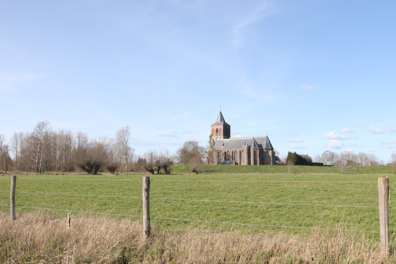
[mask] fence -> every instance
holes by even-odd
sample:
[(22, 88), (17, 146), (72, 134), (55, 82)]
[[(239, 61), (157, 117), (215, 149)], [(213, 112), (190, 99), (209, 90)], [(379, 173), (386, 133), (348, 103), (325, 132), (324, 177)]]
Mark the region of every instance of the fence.
[[(154, 198), (150, 198), (150, 177), (143, 177), (142, 196), (121, 196), (80, 194), (60, 193), (38, 192), (27, 192), (21, 191), (17, 193), (67, 196), (98, 197), (111, 198), (142, 199), (142, 215), (116, 214), (93, 212), (79, 211), (64, 209), (36, 207), (20, 206), (20, 208), (35, 209), (41, 210), (46, 209), (54, 211), (68, 212), (68, 224), (70, 227), (70, 212), (83, 213), (90, 213), (102, 215), (138, 217), (143, 217), (143, 233), (146, 238), (150, 237), (151, 219), (158, 219), (174, 221), (196, 222), (255, 226), (283, 228), (308, 229), (312, 227), (297, 226), (257, 224), (220, 221), (177, 218), (155, 217), (150, 217), (150, 199), (160, 200), (185, 201), (215, 203), (255, 204), (276, 205), (280, 206), (285, 205), (311, 206), (328, 207), (342, 207), (365, 208), (379, 208), (380, 233), (381, 241), (381, 249), (385, 255), (389, 255), (390, 232), (389, 231), (389, 206), (388, 202), (390, 197), (389, 186), (389, 177), (379, 177), (378, 184), (379, 206), (357, 205), (318, 204), (302, 203), (285, 203), (242, 201), (234, 201), (195, 199), (186, 199), (164, 198), (158, 197)], [(15, 206), (16, 176), (11, 176), (10, 205), (0, 205), (1, 206), (10, 206), (10, 216), (11, 220), (16, 220)], [(244, 182), (258, 183), (273, 182), (291, 182), (289, 181), (226, 181), (235, 183)], [(158, 182), (164, 181), (175, 182), (203, 182), (195, 180), (163, 180), (157, 179)], [(375, 231), (353, 230), (344, 229), (340, 231), (379, 233)], [(325, 181), (328, 182), (355, 183), (358, 181)], [(316, 183), (321, 181), (292, 181), (303, 183)], [(209, 180), (206, 182), (225, 182), (223, 181)], [(139, 181), (135, 179), (125, 179), (125, 181)], [(358, 183), (373, 183), (369, 182), (362, 181)], [(88, 179), (91, 181), (97, 180), (95, 179)], [(330, 230), (327, 227), (322, 229)], [(106, 180), (104, 179), (96, 179), (99, 180)], [(40, 180), (40, 178), (33, 179)], [(123, 179), (118, 179), (122, 181)]]

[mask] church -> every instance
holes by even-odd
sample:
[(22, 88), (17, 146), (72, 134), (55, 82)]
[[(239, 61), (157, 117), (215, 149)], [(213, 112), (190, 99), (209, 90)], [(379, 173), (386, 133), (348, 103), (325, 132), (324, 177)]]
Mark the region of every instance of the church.
[(211, 125), (211, 134), (209, 137), (209, 141), (211, 146), (209, 164), (224, 164), (225, 160), (228, 163), (240, 165), (275, 165), (275, 151), (268, 137), (269, 136), (249, 137), (237, 137), (231, 138), (231, 127), (225, 120), (221, 111), (220, 112), (215, 123)]

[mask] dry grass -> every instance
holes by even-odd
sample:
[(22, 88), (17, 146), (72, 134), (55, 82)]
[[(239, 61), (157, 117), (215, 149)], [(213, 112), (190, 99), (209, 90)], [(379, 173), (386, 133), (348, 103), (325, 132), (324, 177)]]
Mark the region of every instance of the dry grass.
[[(142, 234), (142, 228), (139, 223), (126, 220), (121, 220), (91, 217), (72, 218), (72, 227), (70, 231), (69, 249), (69, 263), (89, 263), (395, 263), (396, 259), (393, 255), (388, 259), (383, 258), (378, 247), (379, 242), (371, 242), (361, 234), (332, 231), (325, 232), (317, 230), (305, 237), (280, 234), (275, 235), (255, 234), (243, 234), (237, 231), (216, 231), (208, 229), (193, 229), (185, 231), (170, 230), (162, 231), (153, 229), (152, 236), (148, 241), (144, 241)], [(66, 263), (69, 232), (66, 227), (66, 219), (55, 219), (48, 213), (27, 213), (20, 215), (16, 221), (9, 221), (9, 214), (0, 213), (0, 263)]]

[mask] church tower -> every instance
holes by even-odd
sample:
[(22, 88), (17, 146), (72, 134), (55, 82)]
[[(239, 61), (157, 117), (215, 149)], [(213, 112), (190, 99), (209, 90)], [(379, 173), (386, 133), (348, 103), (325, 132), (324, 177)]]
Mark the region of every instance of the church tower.
[(231, 134), (231, 126), (227, 123), (226, 122), (223, 116), (221, 110), (220, 112), (215, 123), (211, 125), (211, 137), (214, 142), (215, 142), (219, 139), (229, 139)]

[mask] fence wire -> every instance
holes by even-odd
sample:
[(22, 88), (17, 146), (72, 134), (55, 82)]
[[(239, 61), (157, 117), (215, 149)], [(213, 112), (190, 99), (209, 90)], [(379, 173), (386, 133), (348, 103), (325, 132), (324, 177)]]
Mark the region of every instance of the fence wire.
[[(377, 231), (355, 230), (332, 229), (328, 228), (310, 227), (293, 226), (277, 225), (256, 224), (248, 223), (239, 223), (235, 222), (217, 221), (207, 220), (185, 219), (172, 218), (158, 217), (151, 217), (151, 219), (167, 220), (171, 221), (194, 222), (206, 223), (225, 224), (235, 225), (252, 226), (264, 227), (281, 228), (296, 229), (327, 230), (335, 231), (350, 232), (378, 233)], [(19, 206), (18, 208), (34, 209), (43, 210), (57, 211), (68, 212), (73, 212), (89, 214), (111, 215), (112, 216), (122, 216), (135, 217), (139, 218), (143, 216), (134, 215), (120, 214), (101, 213), (93, 212), (81, 211), (62, 209), (45, 208), (37, 207), (33, 207)], [(8, 207), (11, 205), (0, 205), (2, 207)]]
[[(138, 215), (119, 214), (104, 213), (85, 211), (80, 211), (64, 209), (47, 208), (37, 207), (33, 207), (21, 206), (16, 207), (19, 208), (33, 209), (44, 210), (55, 211), (72, 212), (88, 214), (96, 214), (103, 215), (120, 216), (137, 217), (139, 218), (143, 216)], [(2, 207), (10, 207), (10, 205), (0, 205)]]
[[(166, 198), (152, 197), (149, 199), (156, 200), (182, 201), (193, 202), (202, 202), (225, 203), (248, 204), (253, 204), (274, 205), (297, 206), (308, 206), (331, 207), (340, 207), (361, 208), (378, 208), (378, 206), (358, 205), (344, 205), (322, 204), (310, 204), (288, 203), (262, 202), (244, 201), (238, 201), (216, 200), (210, 200), (188, 199)], [(122, 196), (116, 196), (94, 195), (77, 194), (59, 193), (33, 192), (22, 192), (20, 191), (16, 193), (33, 194), (52, 195), (67, 196), (71, 196), (94, 197), (112, 198), (135, 199), (142, 199), (142, 197)], [(7, 192), (5, 191), (0, 191), (1, 192)]]
[[(375, 181), (279, 181), (233, 181), (211, 180), (184, 180), (162, 179), (157, 179), (153, 178), (152, 177), (151, 182), (196, 182), (200, 183), (205, 182), (214, 183), (212, 182), (227, 183), (358, 183), (377, 184), (377, 182)], [(92, 179), (88, 178), (84, 179), (62, 178), (17, 178), (20, 180), (61, 180), (80, 181), (84, 181), (86, 180), (91, 181), (95, 180), (96, 181), (137, 181), (141, 182), (141, 179)], [(8, 179), (2, 179), (5, 180), (10, 180)]]
[(203, 220), (183, 219), (172, 218), (156, 217), (152, 217), (153, 219), (168, 220), (175, 221), (196, 222), (212, 223), (225, 224), (242, 225), (253, 226), (268, 227), (281, 228), (302, 229), (309, 229), (330, 230), (334, 231), (353, 232), (360, 232), (375, 233), (379, 233), (376, 231), (356, 230), (351, 230), (333, 229), (325, 228), (307, 227), (293, 226), (273, 225), (256, 224), (244, 223), (227, 222), (219, 221)]

